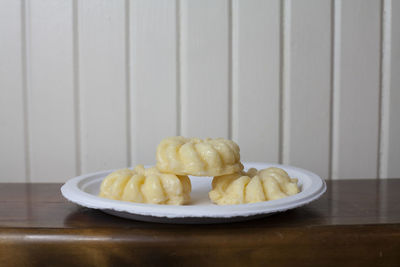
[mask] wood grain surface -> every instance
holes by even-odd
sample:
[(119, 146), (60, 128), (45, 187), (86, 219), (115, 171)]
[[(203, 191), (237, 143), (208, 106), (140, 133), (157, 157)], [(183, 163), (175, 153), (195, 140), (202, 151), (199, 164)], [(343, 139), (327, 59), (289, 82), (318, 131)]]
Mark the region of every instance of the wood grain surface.
[(400, 262), (400, 211), (399, 201), (400, 179), (387, 180), (344, 180), (328, 182), (328, 191), (318, 200), (306, 206), (260, 219), (238, 223), (207, 225), (183, 225), (148, 223), (123, 219), (105, 214), (100, 211), (80, 207), (64, 200), (59, 191), (61, 184), (0, 184), (0, 262), (8, 266), (43, 266), (47, 264), (61, 266), (121, 266), (126, 265), (143, 266), (218, 266), (222, 265), (239, 266), (267, 266), (285, 265), (308, 266), (312, 265), (335, 266), (339, 265), (352, 266), (398, 266)]

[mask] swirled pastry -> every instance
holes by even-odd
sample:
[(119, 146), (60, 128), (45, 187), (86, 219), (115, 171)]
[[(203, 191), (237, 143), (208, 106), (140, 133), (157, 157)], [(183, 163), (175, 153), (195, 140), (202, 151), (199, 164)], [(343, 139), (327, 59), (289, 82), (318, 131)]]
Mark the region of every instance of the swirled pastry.
[(141, 165), (137, 165), (133, 170), (129, 169), (123, 169), (115, 171), (107, 176), (103, 181), (100, 188), (100, 192), (99, 196), (111, 199), (128, 201), (141, 203), (164, 204), (179, 205), (187, 203), (190, 201), (191, 184), (189, 178), (185, 176), (161, 173), (156, 167), (146, 169)]
[(182, 175), (205, 176), (217, 176), (234, 173), (242, 170), (243, 166), (240, 162), (240, 151), (239, 147), (235, 142), (221, 138), (212, 139), (208, 138), (203, 140), (196, 138), (187, 138), (180, 136), (163, 139), (158, 146), (156, 155), (157, 161), (157, 167), (160, 171)]
[(289, 176), (283, 169), (272, 167), (271, 168), (263, 169), (259, 171), (253, 168), (249, 169), (248, 172), (244, 172), (244, 171), (228, 175), (214, 177), (212, 184), (212, 189), (209, 193), (210, 200), (215, 203), (220, 205), (252, 203), (283, 198), (292, 195), (299, 193), (299, 189), (297, 185), (297, 179), (288, 177)]

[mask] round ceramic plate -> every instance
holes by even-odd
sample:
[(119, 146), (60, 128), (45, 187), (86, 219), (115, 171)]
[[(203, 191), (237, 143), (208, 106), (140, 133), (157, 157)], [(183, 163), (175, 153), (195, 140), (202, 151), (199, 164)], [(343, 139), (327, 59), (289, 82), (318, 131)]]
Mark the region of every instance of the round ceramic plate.
[(298, 178), (298, 184), (301, 190), (298, 194), (280, 199), (249, 204), (229, 205), (225, 205), (221, 206), (212, 204), (208, 197), (208, 193), (211, 189), (212, 177), (198, 177), (190, 176), (192, 185), (191, 200), (190, 204), (179, 206), (136, 203), (114, 200), (98, 197), (100, 185), (102, 181), (112, 170), (93, 173), (80, 176), (70, 179), (61, 187), (61, 191), (64, 197), (72, 202), (85, 207), (101, 210), (109, 214), (130, 219), (153, 222), (172, 223), (218, 223), (238, 221), (242, 221), (266, 216), (276, 212), (280, 212), (295, 208), (307, 204), (321, 196), (326, 190), (326, 185), (323, 179), (311, 172), (306, 170), (291, 166), (275, 164), (255, 163), (244, 163), (245, 169), (252, 168), (262, 169), (269, 167), (278, 167), (284, 169), (293, 178)]

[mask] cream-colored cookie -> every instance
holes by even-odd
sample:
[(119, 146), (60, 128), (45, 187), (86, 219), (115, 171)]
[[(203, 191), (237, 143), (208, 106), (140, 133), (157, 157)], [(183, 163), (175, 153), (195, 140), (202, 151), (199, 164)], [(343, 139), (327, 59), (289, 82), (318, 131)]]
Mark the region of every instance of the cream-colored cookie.
[(187, 176), (183, 176), (171, 174), (161, 173), (158, 169), (154, 167), (146, 169), (141, 165), (137, 165), (133, 170), (129, 169), (123, 169), (115, 171), (107, 176), (102, 182), (99, 196), (111, 199), (142, 203), (180, 205), (188, 203), (190, 200), (191, 185), (190, 180)]
[(294, 178), (290, 178), (288, 174), (283, 169), (272, 167), (271, 168), (263, 169), (259, 171), (253, 168), (246, 172), (242, 171), (234, 174), (214, 177), (212, 184), (212, 189), (209, 193), (210, 200), (215, 203), (220, 205), (252, 203), (283, 198), (292, 195), (299, 193), (299, 188), (297, 184), (298, 180)]
[(163, 139), (157, 148), (157, 167), (160, 171), (182, 175), (205, 176), (217, 176), (234, 173), (242, 170), (243, 166), (240, 162), (240, 150), (237, 144), (233, 141), (221, 138), (212, 139), (208, 138), (203, 140), (196, 138), (187, 138), (179, 136)]

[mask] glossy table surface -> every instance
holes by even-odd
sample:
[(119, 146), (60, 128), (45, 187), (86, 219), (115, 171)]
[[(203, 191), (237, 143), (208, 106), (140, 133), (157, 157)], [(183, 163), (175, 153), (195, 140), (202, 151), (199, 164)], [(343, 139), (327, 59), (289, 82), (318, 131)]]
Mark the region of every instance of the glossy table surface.
[(88, 266), (110, 266), (133, 265), (159, 266), (172, 265), (182, 266), (227, 265), (235, 266), (252, 265), (287, 265), (306, 266), (317, 264), (328, 266), (346, 265), (387, 266), (400, 266), (400, 179), (376, 180), (359, 180), (327, 181), (328, 190), (320, 199), (303, 207), (259, 219), (239, 223), (200, 225), (182, 225), (149, 223), (124, 219), (105, 214), (100, 211), (80, 207), (63, 199), (60, 193), (61, 184), (0, 184), (0, 262), (8, 263), (4, 266), (41, 266), (44, 262), (67, 266), (77, 265)]

